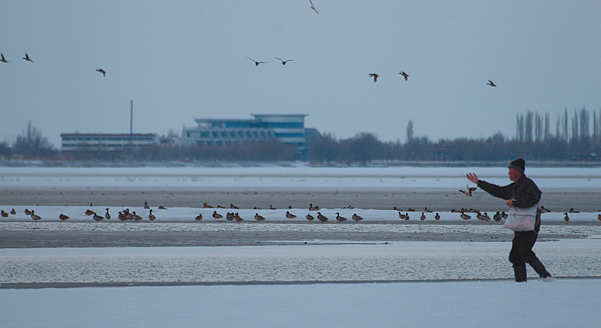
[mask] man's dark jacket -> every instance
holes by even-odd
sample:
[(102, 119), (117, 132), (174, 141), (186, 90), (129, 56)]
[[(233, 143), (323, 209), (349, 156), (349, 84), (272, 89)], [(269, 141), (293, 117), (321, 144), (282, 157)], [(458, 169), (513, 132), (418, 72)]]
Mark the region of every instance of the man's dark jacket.
[[(513, 206), (520, 208), (526, 208), (534, 206), (538, 204), (541, 198), (541, 192), (533, 181), (523, 174), (518, 180), (506, 186), (501, 187), (482, 180), (478, 180), (478, 187), (487, 192), (493, 196), (504, 199), (504, 200), (513, 199)], [(538, 208), (537, 211), (536, 220), (534, 230), (537, 233), (540, 229), (540, 211)]]

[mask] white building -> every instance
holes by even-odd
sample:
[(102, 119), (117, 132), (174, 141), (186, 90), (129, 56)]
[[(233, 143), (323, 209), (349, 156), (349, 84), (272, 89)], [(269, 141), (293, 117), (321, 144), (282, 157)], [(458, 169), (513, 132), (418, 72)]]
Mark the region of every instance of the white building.
[(61, 151), (111, 151), (120, 150), (129, 147), (142, 147), (154, 145), (159, 145), (160, 139), (158, 135), (150, 133), (151, 134), (98, 134), (64, 133), (60, 135), (61, 137)]
[(252, 114), (254, 119), (242, 120), (244, 119), (195, 119), (197, 127), (185, 129), (182, 137), (180, 141), (182, 145), (211, 145), (224, 146), (236, 143), (244, 143), (274, 138), (279, 141), (286, 144), (293, 144), (301, 150), (306, 149), (307, 145), (305, 134), (304, 120), (307, 114)]

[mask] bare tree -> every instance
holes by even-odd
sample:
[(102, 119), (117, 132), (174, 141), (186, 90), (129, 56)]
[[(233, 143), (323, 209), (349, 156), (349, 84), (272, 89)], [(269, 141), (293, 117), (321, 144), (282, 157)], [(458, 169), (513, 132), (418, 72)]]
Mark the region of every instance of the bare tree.
[(16, 141), (13, 147), (13, 151), (18, 154), (31, 157), (32, 156), (46, 156), (50, 155), (54, 153), (54, 149), (52, 145), (47, 138), (42, 135), (41, 131), (32, 125), (31, 121), (29, 121), (27, 129), (22, 131), (21, 135), (17, 136)]

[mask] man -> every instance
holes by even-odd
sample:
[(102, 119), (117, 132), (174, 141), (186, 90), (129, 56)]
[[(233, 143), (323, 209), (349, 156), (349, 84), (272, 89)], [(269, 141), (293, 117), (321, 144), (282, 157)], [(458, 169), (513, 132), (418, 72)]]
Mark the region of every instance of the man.
[(511, 250), (509, 256), (509, 261), (513, 264), (516, 282), (526, 282), (527, 278), (526, 267), (526, 263), (530, 264), (543, 280), (549, 280), (551, 275), (540, 261), (532, 250), (537, 238), (541, 223), (540, 216), (540, 209), (537, 207), (541, 197), (541, 192), (533, 181), (525, 176), (525, 161), (522, 159), (518, 159), (511, 162), (509, 166), (509, 179), (514, 182), (504, 187), (498, 186), (479, 179), (477, 175), (473, 173), (469, 173), (465, 176), (480, 188), (492, 195), (492, 196), (504, 199), (509, 209), (509, 216), (504, 227), (515, 231)]

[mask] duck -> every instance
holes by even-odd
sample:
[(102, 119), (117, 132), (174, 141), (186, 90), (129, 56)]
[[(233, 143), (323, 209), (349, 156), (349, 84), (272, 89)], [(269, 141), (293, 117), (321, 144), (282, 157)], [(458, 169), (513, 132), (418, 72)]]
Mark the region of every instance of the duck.
[(472, 197), (472, 193), (478, 188), (476, 187), (469, 187), (469, 184), (466, 188), (466, 190), (459, 190), (459, 192), (461, 192), (467, 196), (470, 197)]
[(460, 216), (462, 219), (466, 220), (470, 220), (471, 218), (471, 216), (462, 212)]
[(575, 210), (572, 208), (570, 208), (569, 213), (580, 213), (580, 211), (576, 210)]
[(424, 221), (426, 218), (426, 216), (424, 212), (422, 212), (420, 218), (421, 221)]
[(239, 207), (234, 205), (234, 204), (231, 203), (230, 206), (231, 209), (239, 209)]
[(144, 205), (144, 207), (142, 208), (146, 209), (150, 209), (150, 208), (147, 202), (145, 202)]
[(203, 205), (203, 208), (214, 208), (212, 206), (208, 205), (208, 204), (206, 201)]
[(104, 77), (105, 75), (106, 77), (106, 71), (104, 71), (101, 67), (100, 69), (96, 69), (96, 71), (102, 73)]
[(493, 220), (496, 222), (500, 222), (502, 219), (501, 214), (498, 210), (493, 216)]
[(160, 209), (168, 209), (162, 205), (161, 205), (157, 208)]
[(118, 219), (122, 222), (126, 221), (127, 219), (127, 215), (124, 213), (120, 211), (118, 214)]
[(508, 218), (508, 214), (503, 211), (501, 213), (501, 217), (502, 219), (506, 219)]
[(195, 220), (197, 221), (201, 221), (203, 217), (202, 213), (201, 213), (197, 216), (196, 216)]
[(132, 219), (136, 222), (138, 222), (142, 220), (143, 218), (139, 215), (136, 214), (136, 211), (133, 211), (132, 214)]
[(379, 75), (375, 73), (371, 73), (368, 75), (374, 79), (374, 83), (378, 82), (377, 81), (377, 77), (378, 79)]
[(498, 86), (489, 79), (487, 85), (492, 87), (496, 87)]
[(222, 209), (226, 208), (226, 207), (219, 205), (217, 205), (217, 208), (221, 208)]
[(244, 219), (240, 217), (238, 212), (237, 211), (234, 215), (234, 219), (236, 223), (237, 222), (239, 223), (244, 221)]
[(104, 219), (104, 217), (100, 215), (96, 214), (98, 213), (93, 213), (93, 216), (92, 216), (95, 221), (99, 222)]
[(256, 213), (254, 217), (255, 219), (256, 220), (260, 222), (261, 222), (265, 221), (265, 217), (262, 216), (257, 213)]
[(23, 59), (30, 62), (33, 62), (33, 59), (32, 61), (27, 53), (25, 53), (25, 57), (21, 58)]
[(354, 207), (350, 205), (348, 206), (343, 207), (343, 209), (354, 209)]
[(16, 210), (13, 208), (10, 213), (10, 214), (15, 215), (16, 215)]
[(356, 221), (354, 222), (358, 222), (364, 219), (363, 218), (363, 217), (360, 216), (356, 214), (353, 214), (352, 216), (352, 220)]
[(321, 223), (325, 222), (329, 220), (329, 218), (323, 215), (319, 212), (317, 212), (317, 218)]
[(271, 210), (276, 210), (276, 208), (271, 205), (270, 204), (268, 209)]
[(109, 212), (109, 208), (106, 208), (105, 219), (110, 220), (111, 218), (111, 216)]
[(59, 218), (61, 221), (65, 221), (70, 218), (70, 217), (66, 215), (61, 213), (60, 215), (59, 213)]
[(406, 214), (402, 214), (399, 210), (398, 214), (399, 218), (403, 220), (408, 220), (408, 212), (406, 216)]
[(309, 211), (317, 211), (319, 210), (319, 206), (313, 206), (313, 204), (309, 204)]
[(226, 215), (226, 220), (231, 221), (235, 220), (234, 219), (234, 215), (235, 216), (234, 212), (227, 212)]
[(134, 219), (133, 216), (133, 214), (129, 212), (129, 209), (127, 209), (124, 211), (125, 217), (126, 215), (126, 220), (130, 220), (130, 221)]
[(541, 213), (547, 213), (552, 211), (548, 209), (543, 206), (541, 206), (540, 209)]
[(0, 62), (7, 63), (10, 61), (6, 60), (3, 54), (4, 53), (0, 53)]
[(347, 218), (340, 216), (338, 212), (336, 214), (336, 219), (338, 222), (342, 222), (347, 221)]
[(85, 212), (86, 215), (90, 216), (97, 213), (95, 213), (95, 212), (89, 209), (88, 208)]
[(254, 62), (255, 64), (255, 66), (259, 66), (259, 64), (265, 63), (269, 63), (267, 62), (262, 62), (262, 61), (260, 62), (253, 59), (247, 56), (247, 58)]
[(601, 220), (601, 214), (598, 214), (597, 218), (600, 222)]
[(42, 217), (38, 215), (36, 215), (34, 210), (31, 210), (31, 214), (30, 215), (33, 220), (37, 222), (38, 221), (42, 219)]
[(569, 222), (570, 218), (569, 219), (568, 213), (564, 213), (564, 220), (566, 223)]
[(425, 209), (422, 211), (425, 213), (432, 213), (433, 211), (428, 209), (426, 206)]
[(276, 59), (280, 60), (282, 63), (282, 65), (286, 65), (286, 63), (292, 61), (296, 61), (293, 59), (283, 60), (277, 57), (273, 57)]
[(487, 214), (487, 212), (484, 212), (484, 214), (480, 213), (479, 212), (476, 216), (479, 220), (488, 222), (489, 220), (490, 222), (490, 218)]
[(308, 214), (304, 217), (309, 221), (313, 221), (315, 219), (312, 215)]
[(395, 205), (393, 208), (393, 210), (398, 211), (402, 211), (402, 209), (401, 208), (397, 208)]
[(286, 213), (286, 218), (290, 219), (295, 218), (296, 218), (296, 215), (293, 214), (288, 211)]
[(32, 211), (31, 211), (26, 208), (24, 211), (25, 215), (31, 215), (32, 213)]
[(409, 76), (406, 72), (402, 71), (399, 73), (397, 73), (403, 76), (405, 80), (406, 81), (407, 81)]
[(152, 209), (150, 209), (148, 217), (149, 220), (152, 221), (156, 219), (156, 216), (152, 213)]
[(220, 214), (216, 212), (218, 211), (214, 211), (214, 214), (213, 212), (212, 217), (216, 219), (220, 219), (224, 217)]
[(416, 210), (412, 208), (408, 208), (407, 211), (408, 212), (413, 212)]
[(4, 217), (8, 217), (9, 215), (8, 213), (3, 210), (0, 211), (0, 216)]
[(435, 214), (435, 219), (436, 221), (440, 220), (440, 216), (438, 212)]

